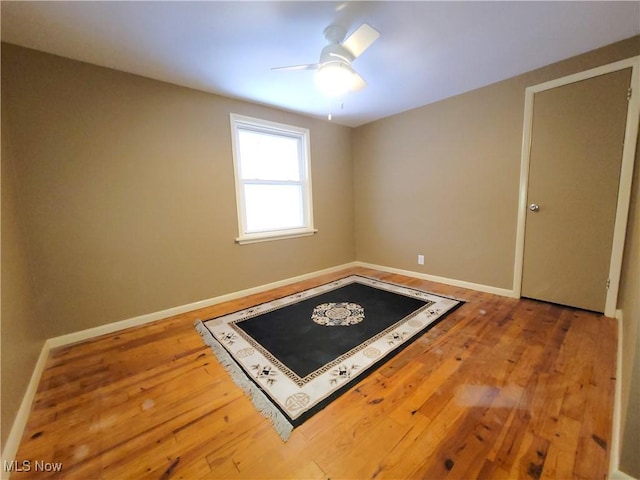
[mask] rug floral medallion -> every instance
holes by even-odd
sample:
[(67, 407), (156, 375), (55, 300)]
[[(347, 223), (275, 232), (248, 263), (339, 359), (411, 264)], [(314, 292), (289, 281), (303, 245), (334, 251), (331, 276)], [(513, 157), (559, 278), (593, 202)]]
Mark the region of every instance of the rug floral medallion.
[(281, 437), (286, 440), (294, 427), (299, 425), (419, 336), (462, 302), (416, 289), (358, 275), (353, 275), (342, 279), (227, 315), (196, 323), (196, 328), (235, 381), (251, 398), (257, 408), (272, 421)]

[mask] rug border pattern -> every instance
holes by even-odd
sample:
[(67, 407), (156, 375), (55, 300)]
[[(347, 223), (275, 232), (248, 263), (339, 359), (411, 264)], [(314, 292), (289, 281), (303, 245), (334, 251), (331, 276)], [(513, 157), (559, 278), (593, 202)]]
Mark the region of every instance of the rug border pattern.
[[(204, 321), (197, 320), (196, 328), (238, 385), (250, 396), (259, 410), (271, 420), (283, 439), (287, 438), (293, 428), (344, 390), (370, 373), (425, 332), (435, 323), (460, 305), (463, 301), (386, 281), (354, 274), (337, 280), (251, 307)], [(366, 341), (313, 372), (302, 378), (281, 363), (254, 339), (237, 327), (238, 322), (311, 298), (353, 283), (357, 283), (415, 298), (425, 302), (423, 306), (393, 324)], [(255, 359), (250, 361), (245, 358), (234, 358), (233, 353), (241, 351)], [(385, 346), (384, 337), (391, 338)], [(396, 345), (392, 338), (400, 338)], [(268, 406), (271, 399), (273, 409)]]
[[(369, 339), (341, 355), (332, 361), (303, 377), (299, 376), (274, 356), (256, 340), (238, 327), (237, 323), (291, 304), (304, 299), (312, 298), (341, 287), (355, 283), (366, 283), (358, 280), (365, 277), (353, 275), (345, 278), (352, 280), (344, 283), (332, 282), (328, 284), (334, 288), (323, 289), (303, 298), (296, 294), (292, 298), (286, 297), (287, 301), (273, 308), (262, 310), (250, 316), (230, 321), (229, 326), (248, 343), (257, 350), (291, 380), (301, 387), (344, 361), (350, 357), (396, 329), (399, 323), (408, 321), (436, 303), (432, 300), (426, 300), (421, 292), (415, 295), (406, 295), (427, 302), (422, 307), (396, 322)], [(377, 281), (366, 285), (388, 291), (393, 289), (380, 288), (384, 285)], [(387, 282), (383, 282), (390, 286), (401, 287)]]

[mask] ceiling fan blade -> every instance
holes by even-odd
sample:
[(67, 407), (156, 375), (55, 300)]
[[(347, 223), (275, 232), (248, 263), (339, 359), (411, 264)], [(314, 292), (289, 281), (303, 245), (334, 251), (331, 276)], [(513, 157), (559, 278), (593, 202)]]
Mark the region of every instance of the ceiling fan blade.
[(364, 23), (351, 34), (341, 45), (345, 48), (356, 58), (362, 54), (380, 35), (380, 33), (368, 24)]
[(363, 89), (367, 86), (367, 82), (358, 74), (354, 71), (353, 74), (353, 82), (351, 87), (351, 91), (359, 91)]
[(318, 64), (306, 64), (302, 65), (288, 66), (276, 67), (272, 67), (271, 70), (313, 70), (318, 68)]

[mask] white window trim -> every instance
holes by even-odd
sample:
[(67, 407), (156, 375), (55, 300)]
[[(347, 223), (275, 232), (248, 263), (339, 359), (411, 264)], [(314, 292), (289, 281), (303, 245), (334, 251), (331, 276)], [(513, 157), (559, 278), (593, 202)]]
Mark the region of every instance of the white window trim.
[[(231, 113), (230, 119), (232, 138), (232, 146), (238, 222), (238, 236), (235, 240), (236, 243), (244, 244), (307, 236), (317, 233), (313, 223), (313, 217), (310, 158), (310, 133), (308, 129)], [(302, 228), (284, 229), (251, 233), (247, 233), (245, 213), (245, 208), (243, 182), (239, 169), (239, 143), (238, 132), (239, 128), (284, 135), (293, 136), (300, 139), (303, 157), (304, 200), (303, 213), (306, 225)], [(280, 180), (266, 183), (284, 183)]]

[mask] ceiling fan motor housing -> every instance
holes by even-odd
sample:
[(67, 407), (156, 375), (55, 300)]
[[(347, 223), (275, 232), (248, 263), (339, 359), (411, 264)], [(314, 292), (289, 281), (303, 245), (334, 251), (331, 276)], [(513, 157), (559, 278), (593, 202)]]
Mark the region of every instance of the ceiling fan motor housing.
[(354, 56), (346, 49), (342, 45), (333, 43), (324, 47), (321, 53), (319, 63), (320, 65), (331, 62), (347, 63), (349, 66), (354, 59)]
[(346, 28), (338, 25), (329, 25), (323, 32), (325, 39), (331, 43), (339, 43), (343, 41), (346, 35)]

